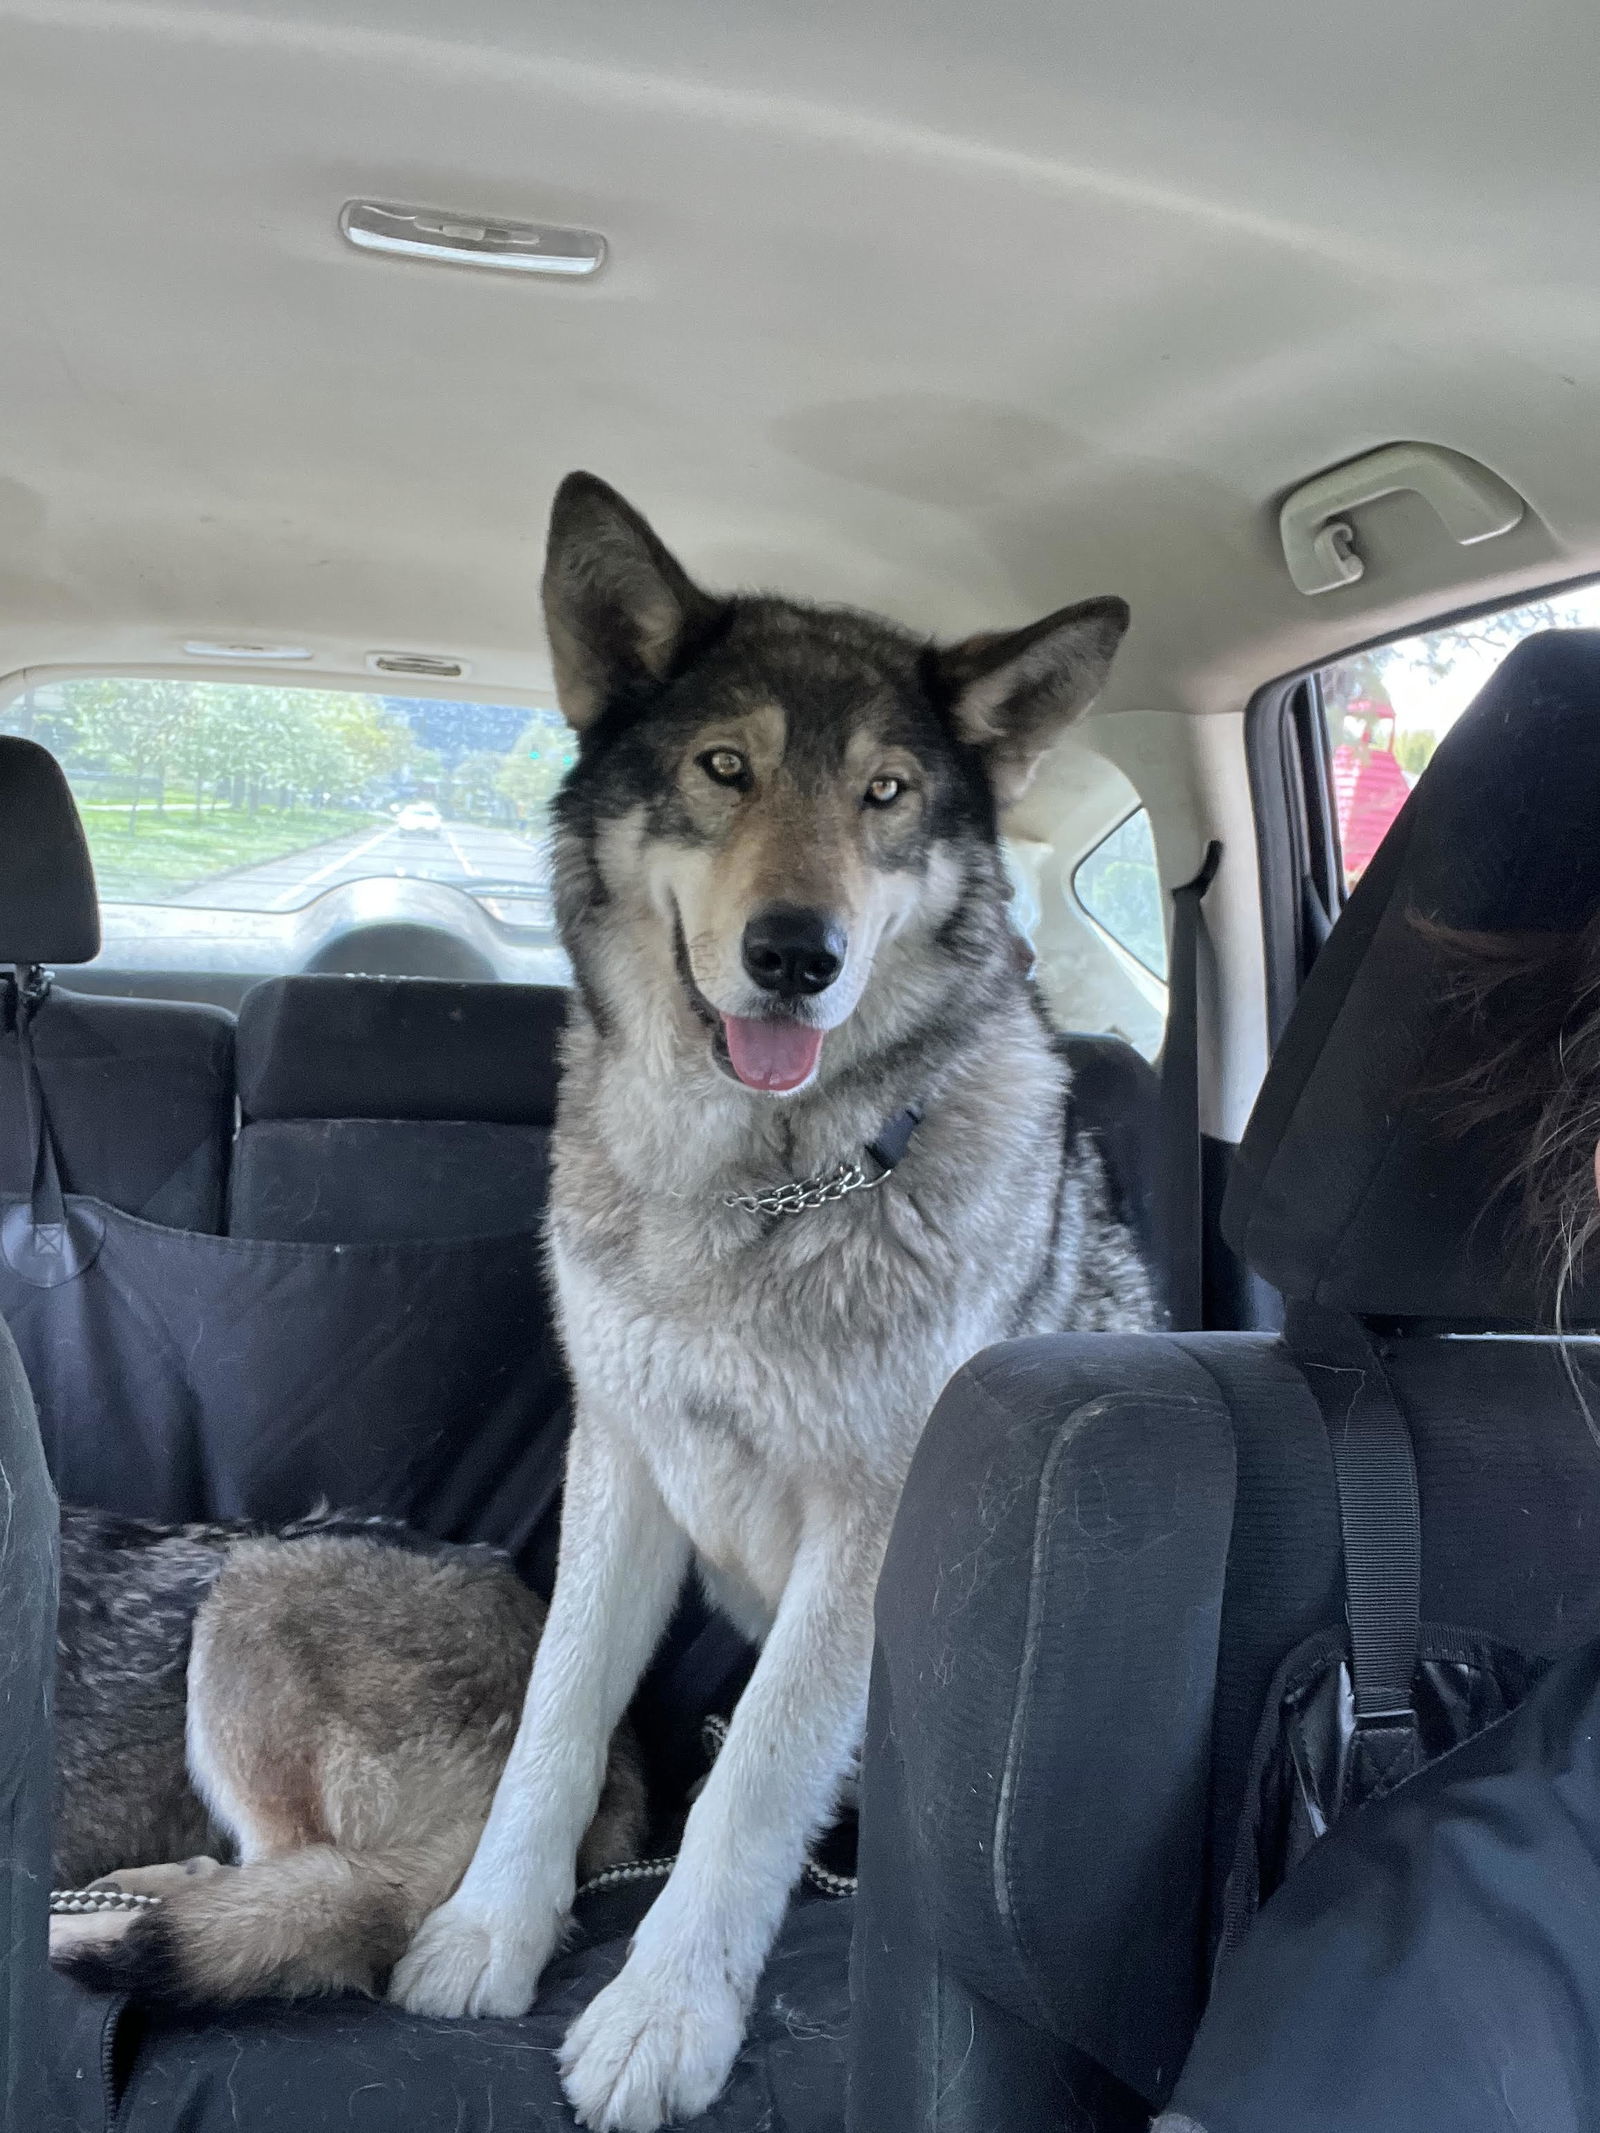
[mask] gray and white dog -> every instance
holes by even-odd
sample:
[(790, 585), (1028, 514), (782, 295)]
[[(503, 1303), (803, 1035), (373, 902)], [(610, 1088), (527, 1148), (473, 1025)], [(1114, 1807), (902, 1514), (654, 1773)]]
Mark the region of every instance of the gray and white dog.
[[(418, 1924), (456, 1885), (473, 1852), (513, 1737), (545, 1609), (496, 1550), (431, 1543), (395, 1523), (318, 1514), (275, 1530), (238, 1524), (165, 1526), (64, 1506), (55, 1698), (54, 1872), (58, 1886), (81, 1887), (101, 1877), (160, 1900), (158, 1909), (52, 1920), (52, 1957), (91, 1984), (206, 2009), (258, 1996), (379, 1990)], [(625, 1727), (608, 1753), (602, 1796), (582, 1847), (582, 1870), (593, 1873), (632, 1854), (644, 1830), (644, 1787)]]
[(599, 1795), (608, 1743), (692, 1559), (713, 1597), (764, 1646), (665, 1888), (638, 1930), (627, 1964), (571, 2028), (561, 2056), (567, 2094), (584, 2125), (639, 2133), (699, 2114), (723, 2087), (805, 1846), (833, 1805), (863, 1730), (874, 1584), (907, 1465), (937, 1394), (959, 1364), (995, 1339), (1065, 1328), (1138, 1328), (1153, 1322), (1150, 1288), (1129, 1236), (1111, 1220), (1097, 1154), (1066, 1133), (1068, 1074), (1017, 952), (996, 823), (1053, 740), (1098, 692), (1128, 620), (1122, 601), (1096, 598), (1007, 633), (937, 648), (871, 616), (768, 597), (715, 598), (694, 584), (641, 517), (594, 476), (572, 475), (555, 498), (543, 596), (561, 704), (581, 747), (556, 809), (557, 910), (576, 981), (555, 1141), (551, 1250), (576, 1399), (555, 1594), (514, 1746), (471, 1867), (395, 1968), (391, 1996), (429, 2015), (510, 2015), (526, 2009), (571, 1907), (575, 1853)]

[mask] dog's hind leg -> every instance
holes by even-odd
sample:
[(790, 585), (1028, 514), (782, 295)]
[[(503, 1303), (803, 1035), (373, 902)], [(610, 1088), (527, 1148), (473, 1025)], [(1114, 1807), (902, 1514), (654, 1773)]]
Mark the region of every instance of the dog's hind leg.
[[(423, 1916), (446, 1895), (467, 1864), (498, 1775), (515, 1694), (501, 1697), (502, 1725), (472, 1692), (522, 1678), (516, 1655), (472, 1654), (471, 1623), (456, 1609), (458, 1650), (444, 1672), (463, 1691), (468, 1715), (445, 1699), (426, 1655), (407, 1650), (433, 1596), (425, 1565), (361, 1542), (241, 1546), (196, 1618), (188, 1682), (188, 1752), (191, 1777), (236, 1848), (240, 1863), (201, 1877), (170, 1870), (158, 1906), (141, 1912), (120, 1939), (58, 1950), (63, 1965), (89, 1983), (191, 2007), (220, 2007), (258, 1996), (378, 1990)], [(517, 1617), (491, 1613), (479, 1631), (528, 1629)], [(414, 1724), (395, 1725), (391, 1711), (402, 1696), (414, 1699)], [(329, 1621), (346, 1632), (330, 1651), (323, 1634)]]
[(619, 2133), (696, 2119), (722, 2090), (740, 2045), (750, 2003), (810, 1841), (831, 1810), (858, 1743), (864, 1719), (871, 1646), (872, 1596), (888, 1521), (834, 1516), (807, 1534), (796, 1559), (773, 1626), (702, 1794), (691, 1811), (677, 1864), (666, 1887), (638, 1929), (625, 1968), (573, 2024), (560, 2053), (567, 2093), (582, 2125)]
[(530, 1677), (518, 1731), (481, 1838), (459, 1890), (425, 1923), (395, 1971), (389, 1996), (414, 2012), (436, 2015), (517, 2015), (526, 2010), (573, 1901), (576, 1852), (600, 1797), (610, 1738), (665, 1625), (686, 1569), (689, 1547), (637, 1452), (580, 1408), (568, 1454), (557, 1576), (552, 1603)]
[(241, 1863), (192, 1874), (177, 1866), (115, 1875), (116, 1882), (161, 1898), (120, 1931), (55, 1936), (52, 1959), (87, 1984), (188, 2007), (213, 2009), (257, 1997), (378, 1991), (423, 1917), (447, 1894), (467, 1864), (491, 1796), (501, 1754), (486, 1738), (424, 1736), (398, 1743), (363, 1740), (325, 1714), (307, 1710), (299, 1734), (276, 1731), (269, 1718), (285, 1718), (283, 1702), (270, 1714), (251, 1709), (249, 1664), (234, 1666), (228, 1694), (208, 1694), (203, 1617), (191, 1671), (190, 1754), (196, 1780), (237, 1846)]

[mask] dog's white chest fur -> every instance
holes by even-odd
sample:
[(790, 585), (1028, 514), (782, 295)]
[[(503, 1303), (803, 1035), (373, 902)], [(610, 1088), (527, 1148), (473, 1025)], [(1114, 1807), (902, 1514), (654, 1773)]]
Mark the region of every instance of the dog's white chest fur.
[[(944, 1379), (971, 1347), (957, 1327), (900, 1347), (871, 1312), (859, 1326), (823, 1299), (854, 1292), (859, 1319), (862, 1278), (882, 1280), (882, 1259), (864, 1269), (852, 1238), (780, 1235), (722, 1259), (681, 1233), (652, 1238), (645, 1220), (639, 1254), (651, 1271), (627, 1282), (556, 1247), (555, 1257), (569, 1358), (586, 1402), (639, 1450), (676, 1522), (692, 1540), (714, 1592), (745, 1630), (762, 1630), (781, 1597), (807, 1517), (826, 1497), (882, 1499), (897, 1492), (924, 1416)], [(867, 1228), (881, 1238), (884, 1226), (865, 1212), (829, 1206), (792, 1221)], [(708, 1231), (725, 1236), (732, 1224), (722, 1208), (698, 1212)], [(659, 1226), (671, 1233), (689, 1226), (681, 1215)]]
[[(791, 1217), (754, 1217), (724, 1204), (729, 1185), (748, 1184), (750, 1098), (708, 1082), (694, 1115), (692, 1158), (681, 1149), (682, 1095), (667, 1115), (643, 1076), (606, 1067), (562, 1116), (552, 1207), (552, 1248), (567, 1352), (584, 1409), (635, 1447), (742, 1628), (777, 1608), (808, 1520), (863, 1509), (884, 1532), (919, 1433), (945, 1381), (965, 1359), (998, 1337), (1057, 1324), (1075, 1273), (1070, 1250), (1038, 1281), (1058, 1221), (1056, 1172), (1039, 1162), (1039, 1116), (1049, 1118), (1060, 1069), (1030, 1029), (1012, 1024), (1007, 1071), (1017, 1102), (997, 1108), (984, 1071), (947, 1085), (889, 1185)], [(846, 1110), (789, 1155), (801, 1175), (853, 1155), (882, 1121), (870, 1097), (858, 1117)], [(717, 1160), (725, 1113), (728, 1161)]]

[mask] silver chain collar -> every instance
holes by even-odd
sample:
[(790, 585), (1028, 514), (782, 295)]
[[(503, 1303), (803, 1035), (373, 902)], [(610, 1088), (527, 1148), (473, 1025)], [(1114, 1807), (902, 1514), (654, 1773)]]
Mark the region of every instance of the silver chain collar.
[(883, 1169), (877, 1176), (868, 1176), (859, 1163), (850, 1163), (833, 1172), (802, 1181), (792, 1181), (747, 1192), (723, 1194), (723, 1204), (757, 1215), (797, 1214), (835, 1202), (854, 1192), (873, 1189), (886, 1181), (891, 1172)]
[(871, 1174), (860, 1160), (844, 1164), (832, 1171), (806, 1179), (722, 1195), (722, 1204), (758, 1215), (795, 1215), (837, 1202), (854, 1193), (874, 1189), (886, 1182), (903, 1157), (924, 1113), (920, 1105), (907, 1105), (884, 1123), (877, 1136), (867, 1144), (864, 1155), (876, 1168)]

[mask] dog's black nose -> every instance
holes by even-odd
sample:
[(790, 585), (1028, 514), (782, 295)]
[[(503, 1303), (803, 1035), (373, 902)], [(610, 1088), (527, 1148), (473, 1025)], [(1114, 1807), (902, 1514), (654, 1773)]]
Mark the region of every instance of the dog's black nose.
[(765, 991), (787, 998), (820, 993), (833, 983), (843, 966), (847, 944), (843, 930), (822, 911), (777, 904), (749, 921), (742, 939), (742, 962), (751, 979)]

